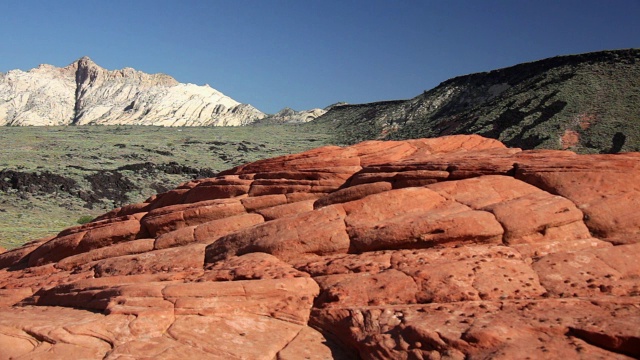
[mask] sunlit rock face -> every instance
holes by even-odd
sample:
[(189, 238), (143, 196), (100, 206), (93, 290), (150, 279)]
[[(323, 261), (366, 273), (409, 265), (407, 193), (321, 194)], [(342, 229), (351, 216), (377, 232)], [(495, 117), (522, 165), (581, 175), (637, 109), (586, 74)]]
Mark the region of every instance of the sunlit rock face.
[(325, 114), (327, 110), (318, 108), (307, 110), (300, 111), (296, 111), (290, 108), (285, 108), (274, 114), (261, 119), (260, 123), (273, 123), (277, 124), (304, 123), (311, 121)]
[(397, 359), (636, 358), (640, 356), (640, 219), (640, 154), (580, 155), (567, 151), (523, 151), (480, 136), (460, 136), (402, 141), (370, 141), (347, 147), (329, 146), (301, 153), (250, 163), (220, 173), (217, 177), (192, 181), (140, 203), (117, 208), (84, 225), (66, 229), (53, 238), (37, 240), (0, 254), (0, 358), (67, 358), (110, 359), (151, 358), (174, 359), (246, 358), (251, 359)]
[(63, 68), (42, 65), (27, 72), (16, 70), (0, 75), (0, 125), (83, 125), (90, 124), (119, 125), (123, 124), (175, 126), (228, 126), (244, 125), (264, 117), (263, 113), (249, 105), (239, 103), (207, 85), (182, 84), (165, 74), (148, 74), (129, 68), (111, 71), (101, 68), (86, 56)]

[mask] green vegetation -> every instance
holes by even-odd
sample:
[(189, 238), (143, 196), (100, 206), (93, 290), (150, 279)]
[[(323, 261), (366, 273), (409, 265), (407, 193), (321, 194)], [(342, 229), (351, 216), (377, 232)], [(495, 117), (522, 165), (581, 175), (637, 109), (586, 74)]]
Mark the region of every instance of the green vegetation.
[(91, 222), (94, 218), (94, 216), (88, 215), (83, 215), (85, 216), (81, 216), (77, 221), (78, 224), (85, 224)]
[(307, 150), (328, 144), (329, 137), (322, 128), (296, 125), (221, 127), (186, 127), (174, 128), (134, 126), (2, 127), (0, 131), (0, 247), (13, 248), (29, 240), (54, 235), (64, 228), (78, 224), (121, 205), (143, 201), (151, 195), (174, 188), (180, 183), (194, 178), (214, 176), (217, 172), (248, 162)]

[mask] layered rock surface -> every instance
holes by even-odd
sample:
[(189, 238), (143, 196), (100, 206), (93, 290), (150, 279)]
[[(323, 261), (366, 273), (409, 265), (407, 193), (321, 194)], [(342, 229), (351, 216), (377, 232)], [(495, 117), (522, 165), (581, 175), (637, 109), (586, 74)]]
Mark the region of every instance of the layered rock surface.
[(125, 124), (170, 126), (245, 125), (263, 117), (263, 113), (249, 105), (240, 103), (206, 85), (182, 84), (165, 74), (148, 74), (129, 68), (111, 71), (102, 68), (86, 56), (63, 68), (44, 65), (26, 72), (16, 69), (0, 75), (0, 125), (76, 125), (93, 124), (116, 125)]
[(452, 136), (442, 138), (387, 142), (371, 141), (344, 148), (331, 146), (236, 167), (213, 178), (191, 181), (142, 203), (115, 209), (90, 223), (65, 230), (54, 238), (37, 240), (0, 255), (0, 358), (179, 359), (183, 358), (320, 359), (342, 358), (395, 359), (634, 358), (640, 354), (640, 215), (636, 210), (640, 196), (640, 154), (580, 155), (565, 151), (522, 151), (479, 136)]

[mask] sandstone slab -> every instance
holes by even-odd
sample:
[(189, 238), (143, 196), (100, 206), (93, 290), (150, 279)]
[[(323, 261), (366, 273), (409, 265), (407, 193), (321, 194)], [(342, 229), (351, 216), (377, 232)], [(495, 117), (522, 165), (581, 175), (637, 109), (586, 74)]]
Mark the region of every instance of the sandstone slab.
[(117, 208), (87, 224), (66, 229), (54, 237), (32, 241), (19, 248), (0, 253), (0, 358), (165, 359), (300, 359), (512, 359), (516, 358), (627, 359), (640, 357), (640, 254), (637, 209), (640, 154), (582, 155), (564, 151), (510, 149), (495, 140), (474, 136), (450, 137), (389, 142), (371, 141), (348, 147), (332, 146), (247, 164), (225, 171), (214, 178), (193, 180), (141, 203)]

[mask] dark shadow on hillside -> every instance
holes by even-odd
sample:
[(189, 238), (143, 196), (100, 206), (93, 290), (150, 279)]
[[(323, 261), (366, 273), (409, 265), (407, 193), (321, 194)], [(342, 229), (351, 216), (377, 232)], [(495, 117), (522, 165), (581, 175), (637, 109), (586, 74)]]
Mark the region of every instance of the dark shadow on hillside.
[(612, 143), (611, 148), (607, 151), (602, 152), (604, 153), (613, 154), (621, 152), (622, 149), (626, 141), (626, 134), (625, 136), (622, 132), (618, 132), (613, 136), (612, 141)]

